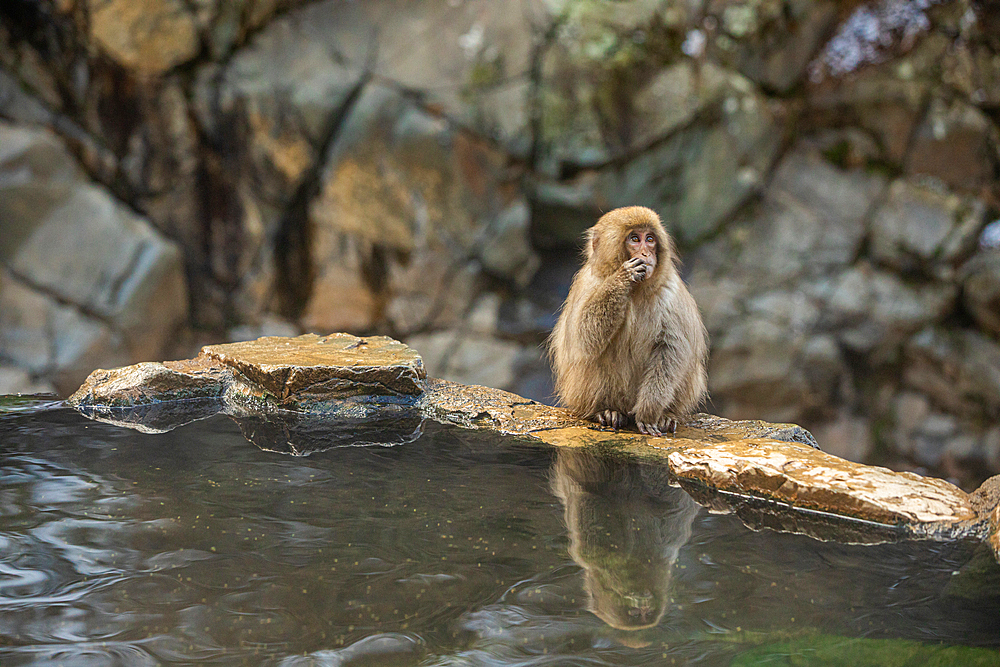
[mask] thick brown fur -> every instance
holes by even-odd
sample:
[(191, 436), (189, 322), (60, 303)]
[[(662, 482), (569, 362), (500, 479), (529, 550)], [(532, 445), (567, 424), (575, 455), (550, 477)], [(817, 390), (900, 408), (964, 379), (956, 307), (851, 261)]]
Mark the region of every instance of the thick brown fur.
[[(549, 341), (549, 352), (555, 375), (555, 390), (562, 404), (579, 416), (616, 427), (624, 426), (626, 418), (632, 418), (642, 432), (655, 434), (676, 428), (677, 420), (695, 411), (707, 395), (706, 361), (709, 341), (697, 305), (678, 274), (674, 245), (655, 212), (645, 207), (633, 206), (607, 212), (586, 234), (586, 262), (573, 279), (571, 289)], [(639, 229), (651, 231), (656, 236), (656, 266), (644, 278), (636, 279), (625, 265), (631, 256), (625, 244), (630, 232)]]

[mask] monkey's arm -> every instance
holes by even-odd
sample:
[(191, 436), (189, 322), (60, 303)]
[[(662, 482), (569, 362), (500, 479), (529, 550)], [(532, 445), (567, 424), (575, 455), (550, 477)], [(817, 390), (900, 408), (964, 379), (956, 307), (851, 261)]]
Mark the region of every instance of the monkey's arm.
[(635, 272), (634, 261), (624, 263), (619, 270), (590, 288), (579, 307), (575, 329), (578, 343), (583, 354), (590, 356), (598, 356), (604, 352), (624, 323), (628, 301), (634, 284), (645, 277), (644, 264), (642, 273), (638, 280), (633, 276)]
[(662, 428), (672, 432), (676, 427), (676, 418), (689, 414), (697, 408), (707, 394), (707, 380), (706, 365), (708, 354), (708, 338), (696, 304), (678, 277), (674, 284), (664, 291), (661, 308), (664, 318), (660, 332), (656, 339), (638, 390), (633, 412), (641, 432), (657, 435)]
[(689, 365), (690, 353), (686, 351), (684, 341), (678, 337), (669, 335), (656, 344), (638, 390), (635, 407), (633, 411), (637, 423), (644, 424), (659, 426), (665, 419), (675, 401), (679, 385), (685, 374), (690, 372)]
[(668, 336), (654, 348), (651, 362), (642, 379), (633, 413), (640, 431), (652, 435), (660, 435), (662, 431), (675, 432), (677, 419), (694, 411), (702, 401), (707, 391), (707, 376), (705, 370), (705, 357), (707, 353), (707, 344), (703, 335), (695, 337)]

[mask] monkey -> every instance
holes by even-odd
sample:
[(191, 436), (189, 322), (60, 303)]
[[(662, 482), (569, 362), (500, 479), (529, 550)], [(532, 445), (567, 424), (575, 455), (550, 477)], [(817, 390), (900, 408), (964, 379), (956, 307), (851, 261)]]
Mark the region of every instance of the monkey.
[(578, 416), (618, 430), (626, 427), (633, 418), (640, 433), (657, 436), (676, 431), (678, 419), (695, 411), (707, 395), (707, 374), (708, 336), (696, 303), (678, 273), (679, 260), (672, 240), (655, 212), (643, 206), (620, 207), (605, 214), (585, 233), (585, 262), (572, 281), (570, 290), (547, 344), (555, 378), (555, 391), (560, 403)]

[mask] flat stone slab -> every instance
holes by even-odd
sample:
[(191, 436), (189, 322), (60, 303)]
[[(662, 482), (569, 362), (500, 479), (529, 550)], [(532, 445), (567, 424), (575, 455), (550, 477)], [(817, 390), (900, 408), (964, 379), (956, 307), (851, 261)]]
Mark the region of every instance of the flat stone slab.
[[(421, 419), (489, 430), (558, 447), (586, 447), (667, 467), (674, 480), (710, 509), (736, 512), (749, 525), (809, 534), (819, 538), (849, 541), (881, 541), (905, 538), (954, 539), (964, 537), (984, 538), (1000, 551), (998, 493), (979, 493), (972, 498), (946, 481), (854, 463), (820, 451), (811, 433), (797, 425), (728, 420), (705, 414), (694, 415), (669, 436), (651, 437), (632, 431), (605, 430), (562, 409), (541, 404), (507, 392), (426, 377), (420, 354), (391, 338), (309, 334), (293, 338), (271, 337), (248, 342), (206, 346), (194, 360), (140, 364), (122, 369), (95, 371), (69, 401), (88, 416), (143, 430), (162, 430), (221, 411), (238, 420), (251, 441), (273, 427), (301, 435), (297, 444), (289, 443), (288, 453), (301, 454), (331, 445), (325, 427), (365, 435), (365, 442), (406, 443), (419, 434)], [(389, 426), (367, 428), (381, 420)]]
[(281, 401), (296, 397), (321, 396), (332, 399), (350, 396), (399, 394), (415, 396), (423, 393), (421, 382), (426, 376), (421, 356), (404, 344), (384, 336), (361, 338), (347, 334), (340, 333), (327, 336), (307, 334), (293, 338), (281, 337), (265, 337), (253, 341), (205, 346), (200, 355), (234, 369)]
[(736, 493), (760, 495), (799, 507), (830, 513), (844, 514), (874, 522), (892, 525), (905, 523), (923, 525), (929, 532), (943, 528), (939, 524), (961, 524), (979, 519), (966, 493), (944, 480), (854, 463), (814, 449), (761, 439), (751, 439), (680, 449), (666, 455), (672, 473), (681, 478), (696, 480), (714, 488)]

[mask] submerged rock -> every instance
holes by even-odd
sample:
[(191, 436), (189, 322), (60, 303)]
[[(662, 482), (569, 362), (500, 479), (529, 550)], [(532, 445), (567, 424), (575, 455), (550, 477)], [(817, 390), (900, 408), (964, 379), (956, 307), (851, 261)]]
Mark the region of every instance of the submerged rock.
[(160, 431), (216, 413), (227, 413), (239, 422), (248, 440), (265, 449), (299, 456), (339, 446), (406, 444), (420, 436), (424, 419), (493, 431), (563, 448), (587, 449), (655, 466), (712, 511), (734, 512), (749, 525), (851, 542), (875, 542), (911, 538), (948, 539), (991, 536), (994, 551), (999, 548), (996, 494), (980, 493), (972, 498), (946, 481), (854, 463), (820, 451), (813, 436), (800, 426), (756, 421), (733, 421), (705, 414), (693, 415), (670, 436), (648, 437), (633, 431), (606, 431), (559, 408), (544, 405), (509, 392), (426, 377), (419, 353), (390, 338), (308, 334), (292, 338), (268, 337), (248, 342), (206, 346), (196, 359), (95, 371), (69, 402), (90, 417), (146, 431)]

